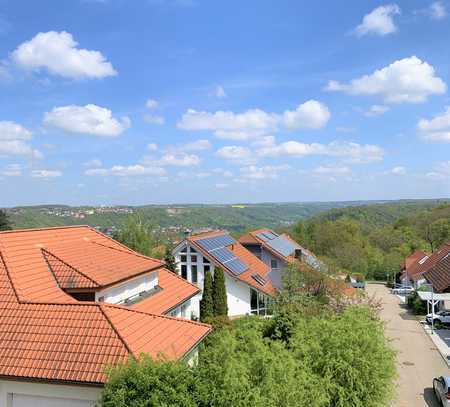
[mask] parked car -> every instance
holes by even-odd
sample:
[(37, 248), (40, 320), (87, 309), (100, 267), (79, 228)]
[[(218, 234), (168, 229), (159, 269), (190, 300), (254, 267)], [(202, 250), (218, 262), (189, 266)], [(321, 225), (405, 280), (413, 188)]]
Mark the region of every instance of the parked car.
[(415, 289), (413, 287), (409, 286), (399, 286), (395, 288), (394, 288), (391, 290), (392, 294), (403, 295), (407, 295), (413, 293)]
[(440, 402), (442, 406), (450, 407), (450, 391), (449, 387), (450, 383), (450, 377), (446, 376), (448, 377), (441, 376), (441, 377), (433, 379), (433, 389), (438, 402)]
[[(434, 324), (438, 323), (443, 324), (450, 324), (450, 311), (446, 310), (442, 310), (435, 313), (434, 314)], [(430, 325), (433, 319), (433, 314), (429, 313), (431, 314), (426, 315), (426, 320)]]

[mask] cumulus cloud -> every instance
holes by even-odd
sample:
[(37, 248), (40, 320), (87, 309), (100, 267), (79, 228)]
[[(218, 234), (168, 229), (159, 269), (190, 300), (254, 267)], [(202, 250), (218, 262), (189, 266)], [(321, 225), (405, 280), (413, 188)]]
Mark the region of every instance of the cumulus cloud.
[(330, 166), (323, 165), (316, 167), (313, 171), (313, 173), (318, 175), (337, 176), (344, 176), (351, 175), (352, 171), (351, 170), (348, 166)]
[(119, 120), (113, 117), (111, 110), (92, 104), (82, 106), (72, 105), (52, 108), (52, 111), (45, 113), (43, 122), (45, 126), (55, 128), (69, 133), (78, 134), (85, 134), (103, 137), (116, 137), (123, 133), (131, 124), (129, 117), (124, 117)]
[(146, 108), (151, 112), (149, 113), (145, 113), (143, 117), (146, 122), (152, 124), (158, 125), (162, 125), (165, 123), (165, 119), (163, 116), (155, 114), (154, 111), (159, 108), (159, 103), (157, 100), (153, 99), (148, 99), (146, 102)]
[(146, 101), (146, 105), (147, 109), (152, 110), (153, 110), (159, 107), (159, 102), (157, 100), (153, 99), (149, 99)]
[(33, 170), (31, 173), (31, 177), (36, 178), (42, 178), (47, 179), (60, 177), (62, 176), (62, 172), (58, 170), (50, 170), (45, 169), (41, 170)]
[(68, 78), (102, 78), (118, 74), (113, 67), (99, 51), (95, 51), (79, 48), (77, 43), (71, 34), (64, 31), (60, 32), (51, 31), (46, 33), (40, 32), (30, 40), (21, 44), (11, 55), (12, 60), (19, 66), (26, 69), (37, 70), (45, 69), (53, 74), (62, 76)]
[(252, 165), (240, 168), (240, 174), (242, 179), (251, 180), (259, 180), (276, 179), (281, 171), (284, 171), (290, 168), (288, 165), (268, 166), (257, 167), (257, 166)]
[(126, 166), (116, 165), (108, 169), (102, 168), (89, 169), (84, 172), (88, 176), (105, 176), (122, 177), (141, 176), (145, 175), (164, 176), (166, 173), (164, 169), (159, 167), (149, 167), (139, 164), (134, 165)]
[(245, 147), (239, 146), (225, 146), (216, 151), (216, 155), (221, 158), (239, 164), (246, 165), (253, 164), (257, 161), (255, 157), (251, 150)]
[(384, 99), (385, 103), (420, 103), (425, 102), (430, 95), (446, 93), (447, 87), (445, 83), (441, 78), (436, 76), (434, 68), (426, 62), (421, 60), (415, 56), (395, 61), (395, 62), (369, 75), (365, 75), (359, 78), (351, 80), (349, 83), (345, 84), (335, 81), (329, 81), (326, 90), (331, 91), (339, 91), (354, 95), (373, 95), (380, 96)]
[(21, 176), (22, 174), (22, 166), (19, 164), (9, 164), (11, 165), (7, 165), (1, 172), (0, 170), (0, 175), (8, 177), (14, 177)]
[(434, 1), (436, 2), (432, 3), (428, 11), (428, 13), (432, 19), (439, 20), (441, 20), (447, 17), (447, 11), (445, 7), (442, 2), (443, 1)]
[(214, 112), (198, 111), (191, 109), (184, 113), (177, 125), (180, 129), (187, 130), (206, 130), (213, 131), (216, 136), (223, 139), (242, 140), (246, 140), (260, 136), (267, 132), (276, 131), (282, 128), (290, 130), (305, 129), (318, 129), (324, 127), (327, 123), (331, 116), (330, 112), (326, 105), (314, 100), (310, 100), (298, 106), (294, 111), (287, 110), (280, 114), (270, 112), (266, 112), (260, 109), (251, 109), (241, 113), (235, 113), (231, 111), (220, 111)]
[(382, 115), (391, 109), (387, 106), (383, 105), (372, 105), (369, 110), (364, 113), (367, 117), (373, 117)]
[(157, 165), (162, 166), (175, 166), (186, 167), (195, 166), (199, 165), (201, 160), (197, 155), (193, 154), (189, 154), (182, 152), (177, 152), (173, 153), (167, 153), (163, 155), (159, 160), (156, 160)]
[(405, 167), (401, 166), (394, 166), (389, 172), (390, 174), (397, 175), (406, 175), (407, 170), (406, 169)]
[(361, 36), (372, 34), (383, 36), (396, 32), (397, 28), (394, 22), (394, 16), (401, 13), (400, 7), (395, 4), (390, 4), (375, 8), (373, 11), (363, 17), (362, 23), (356, 27), (355, 31), (356, 35)]
[(98, 159), (93, 159), (83, 163), (84, 168), (85, 167), (92, 168), (97, 168), (102, 167), (102, 161)]
[(147, 149), (150, 151), (157, 151), (158, 149), (158, 145), (155, 143), (150, 143), (147, 145)]
[(289, 141), (279, 144), (274, 144), (270, 146), (263, 147), (256, 151), (258, 155), (264, 157), (274, 157), (287, 156), (300, 157), (314, 155), (321, 155), (341, 158), (345, 161), (351, 163), (368, 163), (382, 160), (384, 155), (384, 151), (380, 146), (366, 144), (366, 145), (350, 142), (332, 142), (328, 144), (314, 143), (309, 144), (296, 141)]
[(215, 92), (214, 92), (216, 97), (220, 99), (228, 97), (223, 87), (219, 85), (215, 88)]
[(419, 121), (417, 126), (419, 131), (422, 133), (422, 137), (428, 141), (441, 142), (450, 142), (450, 107), (448, 107), (444, 113), (437, 115), (431, 120), (423, 119)]
[(0, 121), (0, 155), (24, 155), (39, 159), (42, 158), (42, 153), (35, 149), (33, 149), (29, 142), (32, 138), (32, 132), (19, 124), (11, 121)]
[(182, 150), (187, 151), (198, 151), (207, 150), (211, 148), (212, 146), (209, 140), (205, 139), (200, 139), (195, 141), (187, 143), (179, 148)]

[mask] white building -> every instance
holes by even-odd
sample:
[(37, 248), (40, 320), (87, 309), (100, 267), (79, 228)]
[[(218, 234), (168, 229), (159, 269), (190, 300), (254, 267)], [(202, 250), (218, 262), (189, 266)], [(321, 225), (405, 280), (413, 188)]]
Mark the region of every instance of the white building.
[[(216, 266), (222, 268), (224, 272), (227, 295), (228, 316), (240, 316), (253, 314), (258, 315), (265, 315), (270, 313), (268, 305), (270, 297), (276, 294), (276, 289), (271, 278), (269, 267), (251, 253), (224, 231), (215, 231), (188, 237), (175, 248), (173, 253), (177, 262), (178, 272), (181, 277), (195, 285), (202, 291), (205, 275), (209, 271), (213, 277)], [(202, 297), (201, 292), (192, 299), (196, 309)]]

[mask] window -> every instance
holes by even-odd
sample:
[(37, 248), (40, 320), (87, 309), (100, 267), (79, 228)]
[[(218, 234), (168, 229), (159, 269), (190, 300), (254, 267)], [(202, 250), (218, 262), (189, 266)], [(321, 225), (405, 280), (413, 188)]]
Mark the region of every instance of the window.
[(181, 265), (181, 277), (187, 280), (187, 266), (185, 265)]
[(197, 267), (196, 265), (192, 265), (191, 268), (191, 275), (192, 283), (197, 283), (198, 281), (198, 276)]
[(190, 247), (190, 253), (197, 253), (197, 251), (192, 247)]
[(204, 265), (203, 268), (204, 269), (204, 273), (209, 272), (210, 272), (210, 265)]
[(197, 261), (197, 255), (191, 255), (191, 263), (196, 263)]
[(267, 296), (257, 291), (258, 290), (251, 289), (251, 314), (256, 315), (264, 316), (272, 314), (272, 308), (271, 299)]
[(187, 253), (187, 246), (186, 246), (180, 251), (183, 253)]
[(187, 260), (187, 256), (185, 255), (181, 255), (180, 258), (181, 263), (182, 262), (186, 262)]
[(205, 257), (203, 257), (203, 262), (208, 264), (211, 262)]
[(271, 269), (277, 269), (278, 267), (278, 261), (275, 259), (271, 259)]

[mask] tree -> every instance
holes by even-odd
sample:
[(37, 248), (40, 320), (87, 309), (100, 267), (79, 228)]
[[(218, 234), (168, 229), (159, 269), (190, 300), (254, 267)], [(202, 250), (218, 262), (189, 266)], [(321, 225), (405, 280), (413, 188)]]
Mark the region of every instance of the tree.
[(212, 277), (210, 272), (206, 272), (205, 274), (203, 291), (202, 298), (200, 302), (200, 321), (207, 321), (214, 316), (214, 312), (213, 289), (213, 282)]
[(9, 230), (13, 229), (9, 218), (5, 210), (0, 210), (0, 231)]
[(136, 213), (128, 216), (125, 220), (120, 229), (114, 236), (115, 239), (135, 251), (147, 256), (151, 256), (152, 249), (155, 245), (155, 241), (152, 235), (152, 228), (150, 224), (144, 220), (140, 213)]
[(164, 257), (165, 267), (169, 270), (173, 272), (176, 272), (177, 270), (177, 264), (174, 256), (173, 256), (171, 247), (168, 245), (167, 244), (166, 249), (165, 255)]
[(227, 301), (227, 297), (225, 285), (225, 278), (223, 270), (220, 268), (215, 268), (214, 273), (213, 289), (212, 291), (213, 295), (214, 311), (214, 316), (227, 316), (228, 312)]

